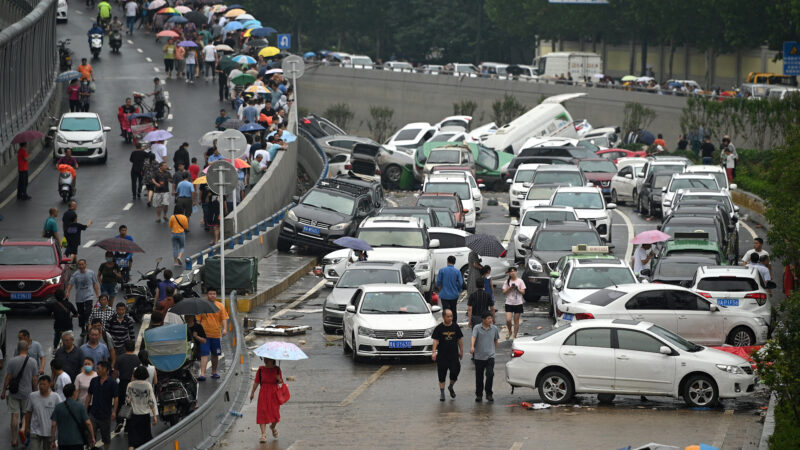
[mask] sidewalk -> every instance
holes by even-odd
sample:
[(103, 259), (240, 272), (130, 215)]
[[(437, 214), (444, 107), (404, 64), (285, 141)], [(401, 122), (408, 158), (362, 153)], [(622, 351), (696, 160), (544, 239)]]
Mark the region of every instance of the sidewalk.
[(238, 312), (248, 313), (254, 310), (257, 306), (265, 304), (274, 299), (302, 276), (312, 270), (317, 261), (316, 256), (290, 254), (273, 251), (258, 261), (258, 274), (257, 287), (258, 291), (254, 294), (239, 296), (238, 301)]

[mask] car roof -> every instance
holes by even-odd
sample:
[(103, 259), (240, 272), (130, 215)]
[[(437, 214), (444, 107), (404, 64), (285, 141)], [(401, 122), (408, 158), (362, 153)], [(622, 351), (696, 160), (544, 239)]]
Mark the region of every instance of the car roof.
[(543, 231), (558, 231), (562, 230), (569, 231), (580, 231), (593, 230), (590, 224), (585, 221), (545, 221), (539, 228), (536, 233)]
[(341, 182), (357, 186), (367, 188), (371, 188), (375, 187), (380, 186), (380, 183), (376, 181), (367, 181), (359, 178), (351, 177), (345, 174), (343, 174), (338, 176), (334, 179)]
[(375, 292), (414, 292), (419, 293), (419, 290), (414, 286), (402, 284), (391, 284), (388, 283), (384, 284), (365, 284), (358, 287), (363, 290), (364, 293)]
[(756, 267), (748, 266), (741, 266), (737, 265), (735, 266), (702, 266), (698, 268), (697, 276), (701, 278), (713, 276), (725, 275), (748, 276), (756, 279), (759, 273)]
[(523, 163), (517, 167), (517, 172), (518, 172), (526, 170), (537, 170), (538, 166), (539, 167), (545, 166), (543, 164), (533, 163)]
[(687, 173), (676, 173), (672, 175), (673, 179), (709, 179), (716, 180), (716, 178), (711, 175), (707, 174), (697, 173)]
[(385, 207), (380, 210), (381, 213), (388, 212), (394, 213), (399, 212), (430, 212), (431, 207), (425, 206), (400, 206), (396, 207)]
[(625, 294), (647, 291), (663, 290), (691, 292), (691, 290), (680, 286), (668, 284), (654, 283), (629, 283), (627, 284), (622, 284), (611, 287), (603, 288), (609, 290), (614, 290), (627, 293)]
[(686, 166), (686, 162), (682, 160), (669, 160), (659, 159), (657, 160), (651, 160), (649, 161), (652, 167), (653, 166), (674, 165), (682, 165)]
[(427, 175), (427, 182), (466, 182), (468, 177), (466, 172), (460, 171), (452, 171), (445, 173), (433, 173)]
[(712, 259), (713, 257), (703, 254), (674, 254), (663, 256), (658, 260), (657, 265), (667, 262), (674, 262), (681, 263), (685, 262), (694, 263), (703, 263), (707, 261)]
[(428, 192), (421, 192), (418, 198), (427, 197), (451, 197), (460, 200), (460, 197), (451, 193)]
[(537, 172), (541, 171), (545, 171), (550, 172), (548, 171), (565, 172), (579, 172), (582, 170), (576, 165), (546, 165), (536, 170)]
[(716, 242), (698, 239), (679, 239), (675, 240), (670, 240), (665, 242), (665, 250), (683, 250), (700, 249), (705, 250), (710, 249), (715, 251), (719, 251), (719, 244)]
[(99, 116), (97, 113), (91, 112), (69, 112), (64, 114), (63, 113), (62, 118), (98, 118), (99, 120)]
[(675, 223), (681, 224), (690, 223), (702, 223), (715, 222), (717, 218), (708, 216), (671, 216), (664, 222)]
[(724, 169), (720, 166), (714, 165), (689, 165), (685, 170), (690, 173), (725, 173)]
[(447, 227), (429, 227), (428, 230), (429, 234), (432, 233), (445, 233), (450, 234), (457, 235), (461, 237), (467, 237), (473, 234), (464, 230), (451, 228)]
[(393, 261), (360, 261), (352, 263), (348, 265), (346, 270), (357, 269), (382, 268), (389, 269), (393, 268), (396, 269), (400, 269), (401, 267), (406, 265), (406, 263)]
[(542, 205), (529, 208), (524, 211), (527, 215), (527, 212), (542, 211), (573, 211), (574, 213), (574, 208), (570, 206), (554, 205)]
[(557, 188), (556, 192), (559, 193), (565, 192), (570, 193), (596, 193), (600, 194), (601, 193), (600, 189), (596, 187), (582, 186), (562, 186)]
[(387, 216), (377, 216), (365, 219), (361, 224), (359, 228), (361, 229), (368, 228), (378, 228), (382, 227), (399, 228), (407, 228), (412, 229), (421, 228), (425, 228), (426, 226), (424, 222), (421, 218), (415, 217)]

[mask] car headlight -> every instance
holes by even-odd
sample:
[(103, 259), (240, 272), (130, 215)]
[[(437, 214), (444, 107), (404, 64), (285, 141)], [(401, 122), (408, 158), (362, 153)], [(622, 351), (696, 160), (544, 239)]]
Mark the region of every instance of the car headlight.
[(45, 284), (50, 285), (54, 285), (59, 283), (61, 279), (61, 275), (60, 275), (44, 280)]
[(760, 326), (766, 326), (766, 322), (763, 318), (759, 317), (755, 317), (754, 319), (756, 323)]
[(478, 202), (481, 201), (481, 196), (479, 195), (474, 197), (474, 201)]
[(340, 231), (345, 230), (349, 227), (350, 223), (348, 222), (343, 222), (334, 225), (330, 227), (331, 232), (332, 231)]
[(103, 142), (104, 136), (102, 135), (100, 135), (92, 141), (92, 144), (99, 144)]
[(286, 217), (291, 220), (293, 221), (297, 221), (298, 220), (296, 215), (293, 210), (291, 210), (287, 212)]
[(435, 328), (436, 327), (433, 327), (426, 329), (424, 335), (425, 338), (431, 337), (433, 332)]
[(375, 331), (372, 329), (364, 327), (359, 326), (358, 329), (358, 335), (360, 336), (364, 336), (368, 337), (375, 338)]
[(724, 371), (730, 374), (743, 374), (743, 372), (739, 367), (731, 365), (717, 364), (716, 366), (719, 370)]
[(323, 266), (328, 265), (334, 265), (340, 263), (343, 259), (344, 261), (345, 257), (339, 257), (335, 258), (325, 258), (321, 261)]
[(522, 192), (517, 190), (513, 190), (512, 189), (511, 194), (515, 196), (523, 194), (522, 193)]
[(61, 143), (62, 144), (67, 144), (68, 142), (61, 134), (57, 134), (56, 137), (57, 142)]
[(529, 259), (528, 262), (528, 266), (531, 271), (538, 272), (542, 272), (543, 270), (541, 263), (533, 259)]
[(424, 272), (430, 270), (430, 266), (429, 263), (425, 262), (420, 262), (415, 265), (414, 270), (417, 272)]

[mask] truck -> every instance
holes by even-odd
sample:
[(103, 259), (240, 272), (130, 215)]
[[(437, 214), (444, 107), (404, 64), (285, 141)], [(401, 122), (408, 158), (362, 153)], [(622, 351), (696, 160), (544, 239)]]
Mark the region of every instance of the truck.
[(586, 78), (590, 78), (595, 74), (602, 73), (602, 58), (595, 53), (585, 52), (553, 52), (534, 59), (533, 64), (537, 69), (537, 75), (541, 77), (553, 78), (557, 78), (563, 75), (566, 79), (568, 72), (574, 80), (581, 80)]

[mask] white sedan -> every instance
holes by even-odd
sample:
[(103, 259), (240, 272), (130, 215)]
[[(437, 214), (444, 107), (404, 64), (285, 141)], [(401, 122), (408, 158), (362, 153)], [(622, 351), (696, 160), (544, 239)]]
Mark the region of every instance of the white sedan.
[(557, 328), (540, 336), (519, 338), (513, 341), (511, 360), (506, 365), (506, 380), (512, 387), (529, 387), (538, 390), (541, 400), (551, 404), (568, 403), (576, 393), (596, 393), (601, 402), (612, 402), (615, 395), (663, 395), (683, 399), (690, 407), (707, 407), (715, 405), (720, 398), (736, 398), (750, 395), (755, 390), (756, 380), (751, 366), (745, 359), (729, 353), (700, 346), (652, 323), (626, 320), (594, 320), (574, 323), (567, 327)]
[(600, 290), (575, 303), (559, 303), (557, 314), (557, 327), (576, 321), (591, 319), (623, 319), (644, 320), (653, 323), (693, 341), (706, 345), (721, 345), (726, 343), (738, 346), (760, 345), (766, 342), (768, 335), (768, 328), (765, 320), (754, 313), (717, 305), (692, 291), (682, 287), (663, 284), (626, 284)]
[(435, 314), (440, 313), (441, 307), (429, 305), (414, 286), (402, 285), (380, 284), (378, 285), (363, 285), (358, 288), (346, 308), (343, 323), (343, 350), (345, 354), (351, 353), (355, 362), (362, 357), (399, 356), (430, 356), (432, 352), (432, 334), (438, 320)]

